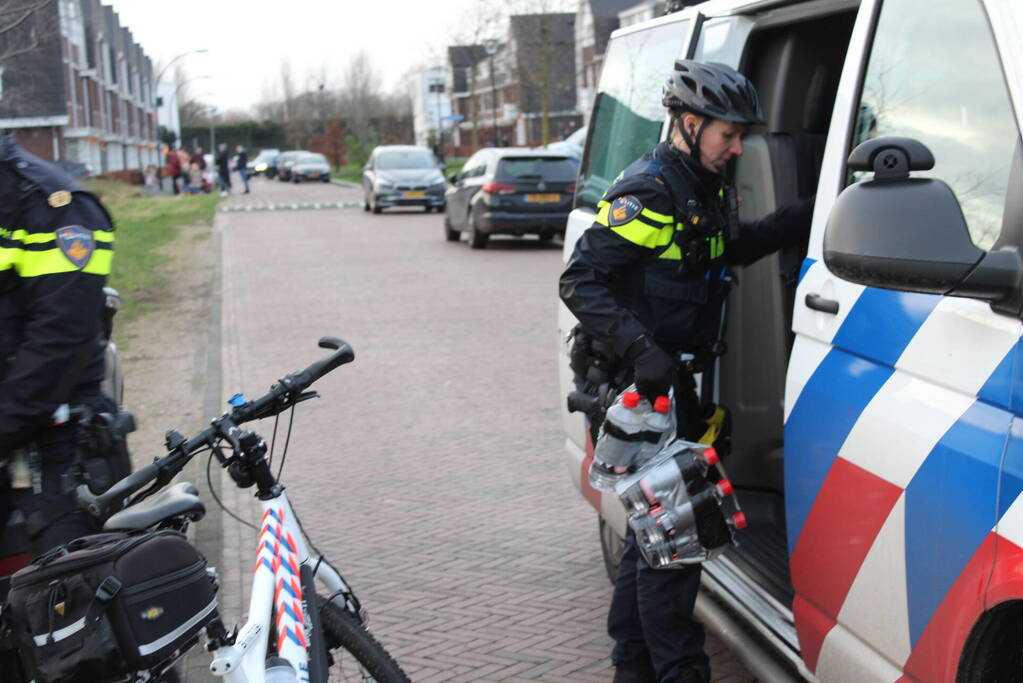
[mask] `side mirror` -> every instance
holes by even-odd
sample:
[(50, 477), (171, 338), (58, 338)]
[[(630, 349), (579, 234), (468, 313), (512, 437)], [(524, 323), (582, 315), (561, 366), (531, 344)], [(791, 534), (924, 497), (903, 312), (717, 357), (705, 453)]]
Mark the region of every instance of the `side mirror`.
[(449, 176), (448, 180), (450, 184), (455, 184), (462, 178), (462, 174), (458, 172), (454, 172)]
[(920, 142), (907, 138), (883, 137), (864, 142), (853, 150), (848, 160), (849, 169), (874, 173), (874, 179), (850, 185), (839, 195), (829, 216), (824, 237), (823, 256), (828, 269), (843, 279), (870, 286), (912, 292), (969, 297), (990, 301), (998, 312), (1019, 315), (1023, 261), (1015, 247), (986, 252), (973, 244), (959, 202), (950, 187), (941, 180), (909, 177), (910, 170), (929, 170), (935, 164), (931, 152)]

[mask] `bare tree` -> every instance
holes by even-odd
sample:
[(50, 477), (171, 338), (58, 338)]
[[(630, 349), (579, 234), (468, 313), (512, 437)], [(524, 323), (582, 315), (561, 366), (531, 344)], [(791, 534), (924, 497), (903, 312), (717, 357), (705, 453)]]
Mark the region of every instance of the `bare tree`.
[(467, 70), (469, 94), (469, 119), (471, 123), (471, 145), (474, 150), (479, 148), (479, 109), (477, 100), (478, 66), (485, 57), (481, 47), (485, 40), (499, 38), (506, 18), (503, 7), (495, 0), (480, 0), (471, 5), (455, 24), (459, 28), (451, 35), (454, 44), (466, 47), (472, 63)]
[(55, 0), (0, 0), (0, 65), (8, 60), (36, 49), (41, 45), (41, 38), (36, 19), (42, 11), (52, 4)]
[(514, 34), (517, 53), (514, 57), (521, 95), (524, 100), (536, 99), (528, 104), (538, 106), (541, 118), (541, 144), (546, 145), (550, 140), (550, 117), (552, 104), (564, 100), (575, 91), (574, 68), (574, 18), (567, 13), (573, 4), (566, 0), (519, 0), (511, 6), (513, 10), (511, 30)]

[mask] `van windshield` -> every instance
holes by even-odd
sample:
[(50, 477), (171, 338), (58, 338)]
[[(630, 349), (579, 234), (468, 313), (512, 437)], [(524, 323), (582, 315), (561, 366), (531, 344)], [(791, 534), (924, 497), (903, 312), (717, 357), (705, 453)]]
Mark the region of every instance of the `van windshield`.
[(631, 163), (655, 146), (659, 139), (665, 111), (661, 104), (661, 87), (681, 49), (689, 28), (689, 20), (666, 24), (653, 29), (618, 36), (609, 43), (597, 94), (591, 124), (593, 133), (580, 176), (581, 183), (576, 205), (595, 207), (615, 177)]

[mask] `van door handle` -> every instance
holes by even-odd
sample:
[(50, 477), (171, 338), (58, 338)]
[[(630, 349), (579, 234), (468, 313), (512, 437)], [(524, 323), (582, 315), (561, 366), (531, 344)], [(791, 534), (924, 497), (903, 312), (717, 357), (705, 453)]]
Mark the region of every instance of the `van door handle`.
[(815, 293), (808, 293), (805, 297), (805, 302), (806, 306), (812, 309), (826, 313), (836, 315), (839, 311), (839, 301), (831, 299), (826, 299)]

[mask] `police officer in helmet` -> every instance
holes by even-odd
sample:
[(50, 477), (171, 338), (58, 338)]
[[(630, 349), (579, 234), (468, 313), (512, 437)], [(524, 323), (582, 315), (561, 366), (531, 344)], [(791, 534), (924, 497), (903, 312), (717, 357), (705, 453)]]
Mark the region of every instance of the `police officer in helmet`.
[[(757, 92), (745, 76), (723, 64), (678, 60), (664, 85), (662, 101), (671, 118), (670, 138), (626, 168), (598, 203), (594, 223), (582, 235), (560, 280), (560, 297), (579, 320), (584, 333), (612, 348), (622, 362), (633, 368), (637, 390), (652, 400), (674, 388), (680, 438), (697, 441), (707, 426), (691, 374), (723, 351), (719, 338), (721, 313), (728, 287), (727, 266), (748, 264), (783, 247), (799, 244), (808, 235), (813, 199), (803, 201), (751, 223), (738, 222), (734, 193), (727, 180), (729, 162), (743, 153), (742, 138), (751, 126), (765, 124)], [(701, 683), (710, 680), (709, 662), (703, 650), (704, 630), (692, 615), (700, 579), (700, 566), (654, 570), (643, 560), (631, 530), (627, 537), (608, 618), (608, 630), (615, 643), (612, 659), (616, 668), (615, 682), (678, 681)]]
[(79, 481), (72, 470), (76, 460), (76, 431), (69, 419), (69, 406), (98, 399), (104, 368), (103, 322), (104, 286), (113, 258), (113, 231), (109, 216), (98, 200), (54, 165), (47, 164), (16, 146), (12, 134), (0, 134), (0, 535), (8, 528), (3, 519), (21, 519), (28, 538), (27, 551), (37, 553), (97, 529), (89, 516), (77, 508), (74, 490)]

